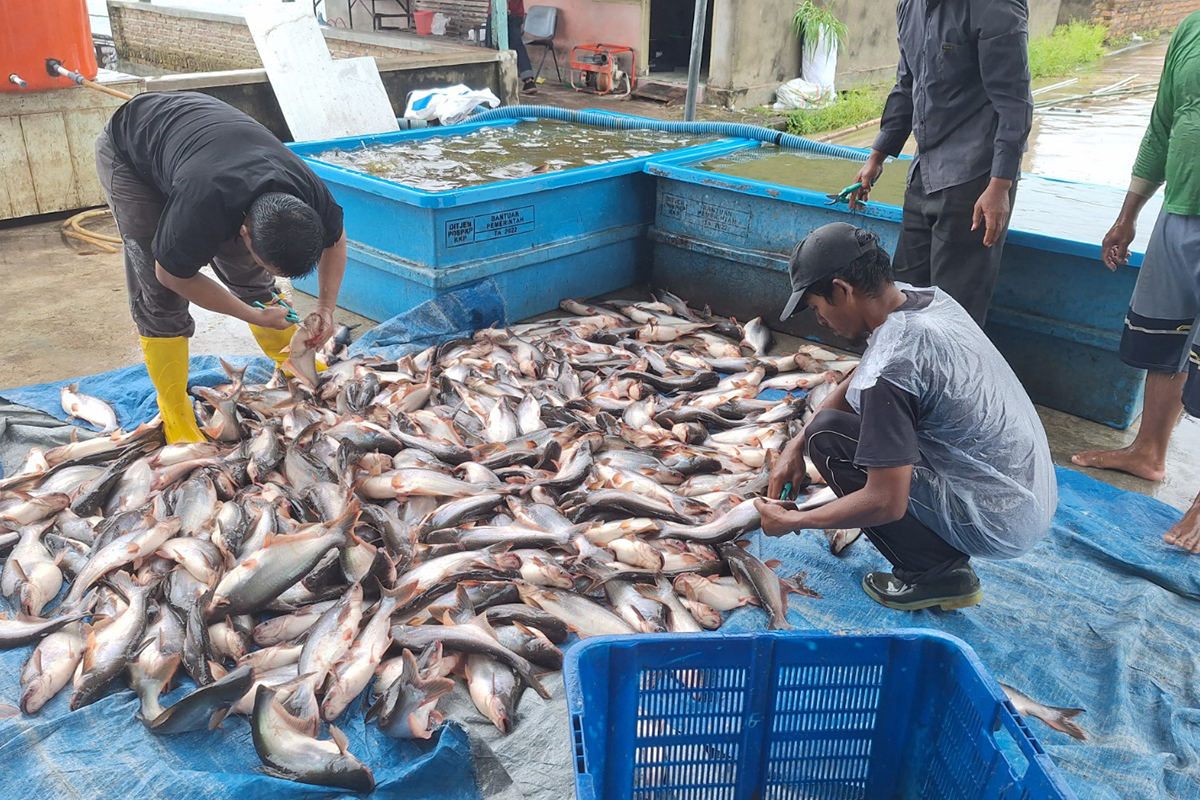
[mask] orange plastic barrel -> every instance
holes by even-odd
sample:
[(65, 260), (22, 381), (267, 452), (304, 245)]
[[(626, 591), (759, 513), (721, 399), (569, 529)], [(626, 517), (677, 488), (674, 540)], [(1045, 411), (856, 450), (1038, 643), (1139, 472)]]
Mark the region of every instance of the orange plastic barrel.
[[(67, 69), (80, 73), (86, 78), (95, 79), (97, 66), (86, 4), (86, 0), (0, 0), (0, 92), (19, 92), (74, 87), (68, 78), (49, 75), (45, 64), (48, 58), (59, 59)], [(14, 74), (24, 80), (29, 86), (22, 87), (11, 81), (9, 76)]]

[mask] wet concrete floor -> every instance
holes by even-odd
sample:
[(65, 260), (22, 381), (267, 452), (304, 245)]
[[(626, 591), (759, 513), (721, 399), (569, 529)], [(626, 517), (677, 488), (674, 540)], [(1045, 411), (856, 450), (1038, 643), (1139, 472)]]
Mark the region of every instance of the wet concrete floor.
[[(126, 303), (121, 254), (106, 254), (59, 236), (59, 222), (51, 220), (0, 228), (0, 285), (3, 290), (4, 347), (0, 348), (0, 389), (96, 373), (141, 362), (141, 354)], [(1153, 92), (1124, 98), (1063, 104), (1088, 110), (1091, 117), (1036, 116), (1024, 170), (1047, 176), (1124, 187), (1153, 102)], [(1118, 487), (1151, 495), (1179, 508), (1187, 508), (1200, 485), (1200, 420), (1184, 418), (1174, 435), (1165, 481), (1157, 485), (1136, 478), (1097, 470), (1081, 470)], [(1056, 462), (1070, 467), (1069, 456), (1081, 449), (1119, 447), (1132, 440), (1136, 427), (1120, 432), (1049, 409), (1040, 409)], [(1038, 100), (1083, 93), (1136, 74), (1138, 83), (1156, 81), (1167, 49), (1165, 40), (1104, 60), (1096, 70), (1080, 76), (1080, 83), (1039, 96)], [(192, 352), (250, 356), (259, 352), (245, 325), (200, 309), (192, 309), (197, 323)], [(593, 96), (555, 90), (528, 101), (563, 100), (576, 107), (598, 106)], [(841, 140), (848, 144), (869, 145), (875, 131), (867, 130)], [(310, 296), (294, 291), (295, 304), (303, 315), (316, 303)], [(348, 311), (338, 310), (337, 321), (352, 324), (367, 320)], [(622, 110), (645, 114), (651, 103), (631, 102)], [(656, 116), (675, 117), (677, 109), (658, 107)]]

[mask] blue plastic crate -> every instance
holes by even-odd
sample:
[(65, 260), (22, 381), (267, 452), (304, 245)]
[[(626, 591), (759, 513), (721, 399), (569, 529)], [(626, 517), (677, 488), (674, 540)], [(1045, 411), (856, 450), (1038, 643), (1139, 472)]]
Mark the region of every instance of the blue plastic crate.
[(1050, 799), (1075, 797), (1050, 759), (969, 646), (954, 637), (922, 629), (856, 634), (779, 632), (601, 637), (584, 641), (569, 651), (565, 670), (578, 798), (657, 798), (683, 800), (730, 798), (911, 798), (961, 800), (976, 798)]

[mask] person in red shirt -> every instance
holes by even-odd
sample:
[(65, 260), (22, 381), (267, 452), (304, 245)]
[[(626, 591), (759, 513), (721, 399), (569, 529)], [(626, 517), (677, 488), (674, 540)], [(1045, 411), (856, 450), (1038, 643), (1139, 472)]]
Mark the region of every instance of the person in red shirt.
[(526, 15), (524, 0), (507, 0), (508, 20), (508, 37), (509, 47), (516, 52), (519, 77), (522, 82), (522, 94), (537, 94), (535, 74), (526, 48), (523, 39), (523, 27)]

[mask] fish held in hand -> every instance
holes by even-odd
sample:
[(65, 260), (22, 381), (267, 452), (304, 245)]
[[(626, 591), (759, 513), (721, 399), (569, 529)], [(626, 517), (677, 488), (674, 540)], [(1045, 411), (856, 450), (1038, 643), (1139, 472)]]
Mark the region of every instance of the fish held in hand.
[(297, 327), (286, 350), (288, 356), (281, 366), (283, 370), (289, 372), (303, 385), (311, 391), (316, 391), (318, 384), (318, 375), (316, 358), (317, 348), (309, 347), (308, 342), (322, 322), (319, 314), (308, 314)]

